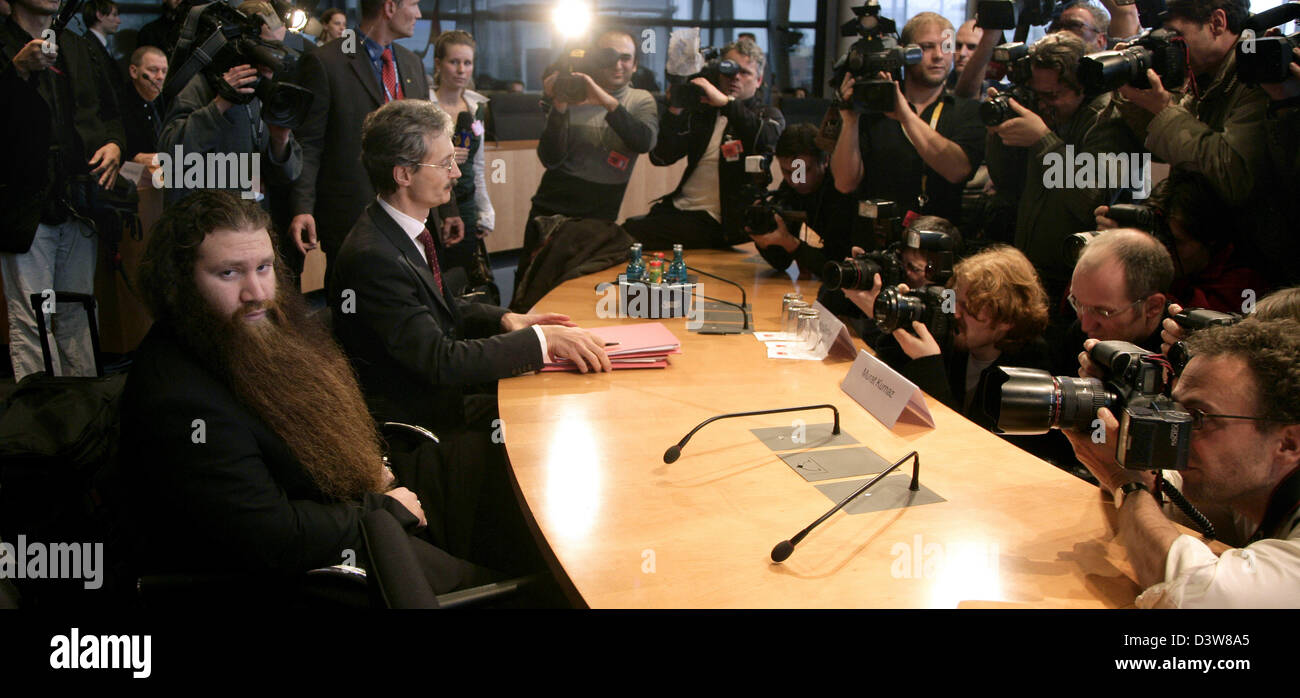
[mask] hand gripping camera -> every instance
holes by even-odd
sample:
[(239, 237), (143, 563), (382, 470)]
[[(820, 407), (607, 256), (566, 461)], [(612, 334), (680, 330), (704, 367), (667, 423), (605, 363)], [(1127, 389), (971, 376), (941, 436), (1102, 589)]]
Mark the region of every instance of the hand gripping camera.
[(1120, 423), (1115, 457), (1121, 466), (1137, 470), (1186, 469), (1190, 441), (1192, 417), (1182, 406), (1167, 396), (1172, 371), (1162, 356), (1121, 340), (1096, 343), (1089, 353), (1091, 360), (1106, 372), (1105, 380), (1051, 375), (1048, 371), (1015, 367), (994, 367), (984, 373), (977, 388), (997, 433), (1020, 435), (1044, 434), (1051, 428), (1094, 431), (1097, 411), (1104, 406), (1115, 413)]
[(750, 179), (742, 188), (742, 197), (753, 202), (745, 210), (743, 216), (744, 225), (752, 234), (760, 235), (772, 232), (777, 228), (775, 216), (780, 216), (784, 221), (789, 232), (797, 237), (799, 233), (799, 229), (806, 220), (807, 214), (802, 211), (786, 209), (779, 204), (779, 190), (768, 189), (773, 181), (771, 170), (773, 154), (770, 150), (760, 155), (747, 156), (744, 163), (746, 176)]
[(1182, 37), (1175, 32), (1164, 29), (1153, 29), (1143, 33), (1127, 47), (1121, 50), (1099, 52), (1084, 57), (1080, 60), (1077, 74), (1080, 82), (1088, 93), (1098, 93), (1112, 91), (1126, 85), (1148, 90), (1151, 86), (1147, 76), (1147, 69), (1154, 69), (1166, 89), (1179, 88), (1184, 82), (1188, 68), (1187, 46)]
[[(864, 5), (852, 8), (856, 18), (845, 23), (841, 29), (841, 35), (860, 37), (834, 65), (831, 87), (838, 92), (846, 75), (856, 78), (849, 104), (859, 113), (883, 113), (893, 111), (896, 103), (896, 88), (893, 82), (903, 80), (902, 66), (919, 64), (923, 56), (921, 48), (914, 44), (899, 47), (895, 21), (880, 16), (879, 0), (869, 0)], [(893, 81), (878, 77), (881, 71), (893, 75)]]

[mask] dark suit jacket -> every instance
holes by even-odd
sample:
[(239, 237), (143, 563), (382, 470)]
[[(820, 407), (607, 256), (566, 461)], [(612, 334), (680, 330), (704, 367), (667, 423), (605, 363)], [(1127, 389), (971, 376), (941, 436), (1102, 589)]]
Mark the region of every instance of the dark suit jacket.
[(721, 224), (728, 243), (748, 242), (750, 238), (743, 232), (743, 209), (753, 201), (746, 200), (741, 191), (745, 182), (744, 158), (773, 148), (785, 126), (784, 117), (776, 107), (763, 105), (757, 97), (746, 101), (734, 100), (724, 107), (697, 111), (687, 110), (678, 115), (664, 110), (656, 143), (650, 154), (651, 163), (666, 167), (686, 156), (688, 164), (676, 189), (664, 199), (670, 200), (680, 193), (685, 183), (694, 172), (708, 145), (719, 115), (727, 116), (728, 122), (723, 134), (723, 143), (732, 138), (741, 141), (743, 151), (738, 160), (732, 162), (719, 155), (719, 183), (721, 195)]
[[(416, 518), (393, 498), (372, 493), (360, 502), (330, 502), (323, 496), (282, 439), (240, 402), (221, 379), (193, 358), (166, 321), (155, 323), (135, 354), (123, 399), (121, 469), (131, 495), (136, 563), (142, 573), (238, 571), (295, 573), (343, 562), (343, 550), (352, 549), (360, 559), (364, 546), (359, 525), (363, 514), (373, 508), (385, 508), (405, 526), (414, 526)], [(203, 440), (195, 444), (196, 420), (202, 420)]]
[[(463, 386), (486, 383), (540, 369), (545, 361), (533, 328), (502, 334), (500, 322), (507, 309), (445, 297), (415, 244), (377, 202), (371, 202), (345, 240), (332, 271), (330, 294), (335, 332), (356, 369), (368, 402), (377, 417), (435, 427), (464, 425)], [(343, 306), (351, 297), (356, 307)]]
[[(383, 104), (383, 91), (373, 71), (361, 39), (357, 36), (355, 53), (343, 53), (343, 40), (335, 40), (302, 57), (301, 84), (315, 94), (313, 104), (305, 123), (294, 132), (303, 149), (303, 169), (292, 189), (292, 215), (314, 214), (320, 242), (332, 268), (335, 256), (345, 237), (367, 205), (374, 201), (375, 193), (360, 161), (362, 124), (365, 117)], [(406, 98), (428, 99), (430, 93), (422, 62), (410, 51), (394, 43), (395, 60)], [(446, 216), (455, 215), (454, 199), (442, 212)]]

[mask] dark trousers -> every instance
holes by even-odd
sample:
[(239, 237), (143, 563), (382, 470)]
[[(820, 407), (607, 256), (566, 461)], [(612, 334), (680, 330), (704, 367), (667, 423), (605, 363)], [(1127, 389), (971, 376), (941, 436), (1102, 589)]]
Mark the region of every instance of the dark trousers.
[(625, 230), (643, 245), (644, 250), (671, 250), (674, 244), (682, 244), (685, 249), (701, 249), (727, 247), (721, 224), (704, 211), (679, 211), (666, 199), (656, 204), (648, 214), (629, 219), (622, 224)]

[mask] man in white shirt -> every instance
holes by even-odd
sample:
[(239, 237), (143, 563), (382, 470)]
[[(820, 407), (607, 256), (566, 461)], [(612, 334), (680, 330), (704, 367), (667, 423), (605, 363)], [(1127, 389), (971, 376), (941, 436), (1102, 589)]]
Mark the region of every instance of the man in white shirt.
[(1096, 476), (1102, 489), (1113, 493), (1119, 512), (1118, 529), (1144, 593), (1136, 599), (1140, 607), (1300, 607), (1300, 322), (1291, 319), (1266, 321), (1247, 319), (1235, 325), (1198, 330), (1187, 342), (1193, 356), (1177, 382), (1172, 396), (1194, 416), (1187, 468), (1168, 477), (1206, 515), (1219, 520), (1218, 536), (1239, 547), (1216, 556), (1200, 538), (1180, 533), (1155, 502), (1153, 473), (1122, 469), (1114, 460), (1119, 426), (1113, 414), (1104, 408), (1097, 413), (1107, 426), (1105, 442), (1095, 445), (1089, 433), (1066, 432), (1080, 461)]

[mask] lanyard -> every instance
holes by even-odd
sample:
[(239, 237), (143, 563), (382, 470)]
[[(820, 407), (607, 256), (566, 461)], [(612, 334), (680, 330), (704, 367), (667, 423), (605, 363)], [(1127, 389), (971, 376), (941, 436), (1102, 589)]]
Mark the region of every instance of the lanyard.
[[(928, 175), (925, 171), (925, 165), (923, 162), (923, 172), (921, 182), (921, 187), (922, 191), (918, 199), (918, 213), (922, 212), (928, 203), (929, 199), (927, 191)], [(934, 109), (929, 123), (931, 128), (937, 131), (937, 125), (944, 105), (941, 95)], [(907, 131), (904, 131), (905, 136)]]

